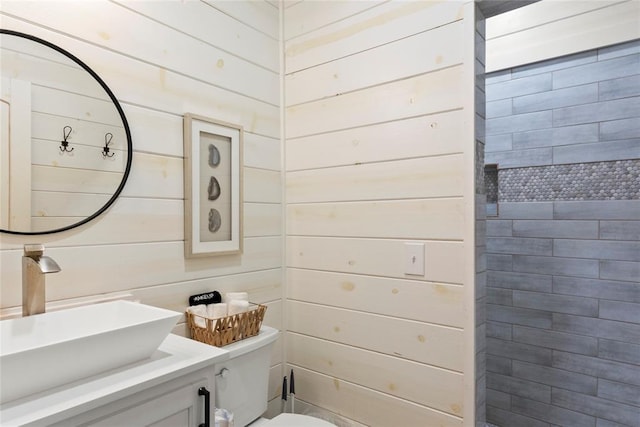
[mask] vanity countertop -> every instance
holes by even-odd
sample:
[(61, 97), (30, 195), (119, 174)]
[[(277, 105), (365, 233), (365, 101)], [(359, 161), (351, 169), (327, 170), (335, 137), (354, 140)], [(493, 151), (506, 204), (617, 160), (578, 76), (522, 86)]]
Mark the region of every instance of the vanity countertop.
[[(0, 422), (2, 426), (33, 425), (48, 425), (57, 422), (118, 400), (159, 384), (166, 382), (226, 360), (229, 356), (226, 350), (172, 334), (170, 333), (153, 355), (148, 359), (39, 393), (32, 396), (5, 403), (0, 406)], [(50, 369), (56, 369), (53, 364)]]

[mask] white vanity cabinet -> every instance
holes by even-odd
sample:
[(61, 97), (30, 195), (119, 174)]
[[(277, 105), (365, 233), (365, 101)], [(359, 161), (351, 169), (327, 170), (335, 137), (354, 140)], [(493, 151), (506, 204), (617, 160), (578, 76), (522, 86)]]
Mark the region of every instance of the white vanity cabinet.
[[(204, 396), (198, 395), (198, 391), (202, 386), (211, 392), (214, 383), (213, 376), (207, 373), (214, 371), (211, 367), (203, 370), (143, 391), (52, 425), (57, 427), (80, 426), (110, 427), (135, 426), (172, 426), (197, 427), (204, 422)], [(214, 410), (210, 405), (210, 411)]]
[(199, 427), (205, 420), (205, 395), (208, 391), (210, 426), (213, 427), (215, 370), (214, 365), (227, 359), (229, 354), (224, 350), (170, 334), (150, 359), (116, 370), (40, 393), (32, 397), (0, 405), (0, 426), (90, 426), (131, 427), (142, 426)]

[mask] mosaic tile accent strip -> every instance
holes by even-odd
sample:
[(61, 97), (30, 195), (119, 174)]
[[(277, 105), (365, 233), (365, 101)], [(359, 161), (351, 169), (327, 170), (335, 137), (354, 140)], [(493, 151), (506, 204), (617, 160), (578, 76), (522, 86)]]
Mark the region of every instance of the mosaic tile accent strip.
[(620, 161), (589, 163), (508, 169), (499, 170), (499, 192), (498, 196), (500, 202), (525, 202), (561, 200), (566, 201), (595, 200), (635, 200), (640, 199), (640, 159)]
[(486, 165), (485, 168), (484, 180), (486, 191), (487, 203), (498, 203), (498, 189), (499, 185), (498, 180), (498, 172), (497, 165)]

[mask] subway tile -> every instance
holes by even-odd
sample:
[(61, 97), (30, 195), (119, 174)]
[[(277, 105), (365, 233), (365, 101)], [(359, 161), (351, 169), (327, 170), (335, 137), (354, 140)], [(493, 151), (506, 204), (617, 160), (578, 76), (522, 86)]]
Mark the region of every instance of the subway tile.
[(599, 87), (597, 83), (590, 84), (554, 90), (513, 98), (513, 114), (519, 114), (540, 111), (591, 103), (598, 101)]
[[(634, 283), (619, 281), (580, 278), (574, 277), (563, 277), (557, 276), (553, 278), (553, 292), (560, 294), (581, 296), (613, 300), (624, 301), (640, 302), (640, 287)], [(489, 283), (493, 280), (489, 274)]]
[(559, 201), (553, 202), (553, 219), (582, 219), (605, 220), (640, 220), (640, 200), (619, 200), (617, 201)]
[(491, 389), (511, 394), (513, 396), (519, 396), (535, 400), (541, 402), (550, 403), (551, 399), (551, 387), (546, 385), (509, 376), (501, 375), (493, 372), (487, 379), (487, 387)]
[(508, 70), (505, 70), (494, 72), (487, 74), (485, 78), (486, 84), (487, 85), (498, 83), (510, 80), (511, 78), (511, 69), (506, 69)]
[(614, 58), (604, 61), (593, 62), (568, 69), (554, 71), (552, 74), (553, 78), (553, 88), (556, 89), (566, 87), (579, 85), (613, 79), (620, 77), (636, 74), (640, 66), (640, 55), (634, 54), (618, 58)]
[[(532, 130), (548, 128), (552, 128), (553, 111), (545, 111), (521, 114), (513, 115), (506, 117), (487, 119), (486, 124), (486, 131), (487, 135), (500, 134), (514, 132), (522, 132)], [(608, 101), (611, 102), (621, 102), (619, 101)], [(625, 118), (623, 117), (613, 117), (616, 118)], [(569, 108), (577, 108), (575, 107), (566, 107)]]
[(526, 149), (539, 147), (558, 146), (595, 142), (599, 142), (599, 130), (597, 122), (596, 123), (584, 124), (523, 132), (513, 134), (511, 142), (513, 149)]
[(600, 123), (600, 138), (602, 141), (631, 139), (636, 138), (640, 138), (640, 118), (636, 117), (631, 118), (608, 121)]
[(593, 298), (589, 298), (546, 293), (519, 291), (513, 291), (512, 298), (512, 302), (513, 306), (533, 309), (595, 317), (598, 315), (598, 300)]
[(599, 418), (597, 418), (597, 420), (596, 427), (629, 427), (612, 421)]
[(605, 359), (609, 359), (617, 361), (640, 365), (640, 345), (613, 340), (603, 339), (599, 339), (599, 348), (598, 357)]
[(572, 353), (560, 351), (553, 351), (552, 362), (552, 366), (558, 368), (593, 376), (634, 385), (640, 385), (640, 370), (637, 365), (608, 360)]
[(600, 277), (604, 279), (608, 279), (633, 282), (638, 283), (640, 280), (640, 262), (611, 261), (607, 260), (600, 262)]
[(518, 237), (560, 238), (572, 238), (581, 239), (598, 238), (599, 225), (598, 221), (582, 221), (560, 220), (513, 220), (513, 236)]
[(640, 304), (628, 302), (614, 301), (602, 300), (600, 303), (599, 317), (603, 319), (615, 320), (632, 323), (640, 324)]
[(555, 368), (518, 361), (513, 361), (513, 376), (520, 378), (538, 382), (547, 385), (592, 395), (596, 395), (598, 384), (597, 378), (586, 375)]
[(533, 363), (540, 365), (551, 366), (552, 364), (552, 351), (547, 348), (543, 348), (536, 345), (532, 345), (496, 339), (494, 338), (487, 338), (487, 354), (495, 356), (504, 357), (516, 360), (520, 360)]
[(551, 427), (550, 424), (539, 420), (518, 414), (489, 405), (487, 407), (487, 421), (497, 426), (506, 427)]
[(541, 62), (533, 64), (528, 64), (523, 66), (517, 67), (512, 70), (512, 74), (514, 78), (518, 78), (559, 70), (566, 69), (597, 61), (597, 54), (596, 50), (590, 50), (592, 51), (583, 52)]
[(599, 273), (599, 262), (595, 260), (534, 256), (522, 255), (513, 255), (513, 271), (526, 273), (549, 274), (554, 275), (598, 278)]
[(512, 396), (512, 410), (518, 413), (539, 419), (566, 427), (595, 427), (595, 417), (555, 406), (515, 396)]
[(624, 403), (640, 407), (640, 387), (611, 381), (604, 379), (598, 380), (597, 396), (605, 399), (612, 400), (616, 402)]
[(512, 304), (512, 290), (500, 288), (496, 288), (492, 287), (487, 289), (487, 303), (500, 305), (511, 306)]
[(488, 388), (486, 394), (487, 404), (495, 407), (507, 410), (511, 409), (510, 408), (510, 404), (511, 396), (510, 394)]
[(585, 240), (557, 239), (553, 241), (553, 252), (554, 256), (571, 258), (579, 258), (600, 259), (626, 261), (640, 261), (640, 242), (632, 241)]
[(583, 163), (605, 161), (625, 160), (640, 157), (640, 139), (628, 139), (624, 140), (583, 144), (553, 147), (552, 150), (553, 164), (562, 164)]
[(552, 401), (553, 405), (560, 406), (572, 410), (610, 420), (631, 426), (640, 424), (640, 408), (615, 402), (597, 397), (554, 388), (552, 395)]
[(616, 240), (640, 240), (640, 221), (601, 221), (600, 224), (599, 236), (601, 239)]
[(598, 85), (599, 89), (598, 91), (600, 100), (607, 100), (616, 99), (640, 95), (640, 74), (623, 77), (611, 80), (601, 81)]
[(487, 135), (485, 137), (485, 152), (507, 151), (512, 149), (512, 133), (505, 133), (507, 134)]
[(486, 254), (487, 264), (487, 270), (508, 271), (512, 271), (512, 255)]
[(552, 74), (542, 74), (523, 78), (513, 79), (513, 78), (507, 81), (503, 81), (498, 84), (492, 83), (486, 85), (487, 101), (491, 101), (508, 98), (545, 91), (552, 89)]
[(502, 202), (500, 205), (500, 210), (499, 215), (500, 219), (515, 219), (519, 220), (532, 219), (553, 219), (554, 215), (554, 202)]
[(509, 220), (492, 220), (487, 220), (486, 224), (487, 236), (490, 237), (512, 237), (512, 225), (513, 221)]
[(545, 292), (551, 292), (552, 288), (552, 276), (546, 275), (523, 273), (496, 271), (490, 271), (487, 273), (488, 281), (488, 286), (515, 289)]
[(486, 102), (486, 118), (489, 119), (499, 117), (507, 116), (513, 114), (512, 101), (511, 97), (506, 99), (488, 102)]
[[(566, 126), (587, 123), (592, 123), (640, 116), (640, 97), (626, 98), (599, 102), (577, 106), (566, 107), (553, 110), (553, 127)], [(518, 129), (514, 125), (512, 132), (521, 131), (526, 129)], [(499, 123), (498, 129), (506, 127), (505, 124)], [(540, 113), (531, 113), (519, 115), (526, 116), (536, 114), (542, 114)], [(492, 120), (503, 121), (507, 119), (501, 118)], [(542, 124), (542, 115), (538, 119)]]
[(640, 40), (635, 40), (628, 42), (622, 43), (598, 49), (598, 60), (606, 60), (618, 57), (630, 55), (640, 53)]
[(496, 338), (506, 340), (512, 340), (512, 325), (508, 323), (497, 322), (491, 321), (487, 321), (486, 325), (487, 337)]
[[(571, 334), (575, 334), (588, 335), (589, 337), (604, 338), (623, 341), (631, 343), (640, 344), (640, 325), (603, 319), (578, 316), (557, 313), (553, 313), (553, 330), (558, 331), (567, 332)], [(576, 351), (585, 354), (591, 354), (591, 353)], [(516, 331), (514, 329), (514, 341)]]
[(513, 334), (513, 340), (516, 342), (535, 345), (552, 349), (566, 351), (588, 355), (596, 355), (598, 343), (597, 339), (590, 337), (561, 332), (545, 330), (522, 326), (514, 325)]
[(514, 325), (523, 325), (541, 328), (551, 328), (552, 324), (552, 312), (521, 308), (519, 308), (501, 305), (487, 304), (487, 320), (506, 323), (510, 323)]
[(524, 238), (504, 237), (489, 237), (487, 240), (487, 251), (491, 253), (495, 253), (529, 255), (537, 255), (548, 256), (552, 255), (553, 245), (553, 241), (550, 239)]
[(487, 354), (487, 367), (488, 375), (491, 375), (491, 373), (496, 373), (506, 375), (511, 375), (511, 359), (503, 357), (491, 355)]
[(485, 159), (488, 164), (497, 164), (500, 170), (501, 169), (527, 167), (536, 166), (551, 165), (553, 161), (553, 149), (549, 147), (547, 148), (537, 148), (525, 150), (515, 150), (503, 152), (487, 152)]

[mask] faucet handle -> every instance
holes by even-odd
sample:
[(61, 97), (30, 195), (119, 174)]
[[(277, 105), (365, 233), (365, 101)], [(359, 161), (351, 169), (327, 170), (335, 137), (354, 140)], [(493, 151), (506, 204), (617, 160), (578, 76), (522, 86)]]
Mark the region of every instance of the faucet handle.
[(34, 257), (39, 257), (43, 255), (45, 247), (41, 244), (25, 244), (24, 247), (24, 254), (25, 256)]

